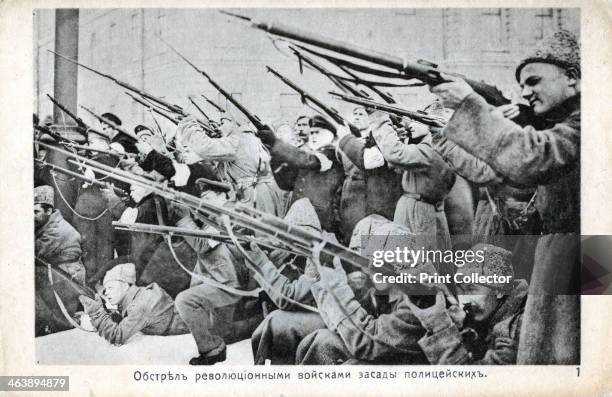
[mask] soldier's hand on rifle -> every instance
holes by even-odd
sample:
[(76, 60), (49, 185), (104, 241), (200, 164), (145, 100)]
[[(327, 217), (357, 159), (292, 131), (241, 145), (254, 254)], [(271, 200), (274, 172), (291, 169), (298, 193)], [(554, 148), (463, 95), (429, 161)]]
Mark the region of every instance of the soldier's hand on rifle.
[(176, 203), (172, 203), (172, 208), (178, 219), (183, 219), (191, 216), (190, 210), (185, 206)]
[(102, 195), (108, 204), (117, 203), (115, 202), (121, 201), (121, 200), (115, 192), (113, 188), (113, 185), (107, 182), (106, 184), (105, 182), (105, 187), (101, 188), (100, 191)]
[(520, 109), (518, 105), (519, 104), (511, 103), (510, 104), (502, 105), (496, 108), (500, 110), (505, 118), (512, 119), (516, 117), (520, 114)]
[(338, 257), (334, 257), (333, 262), (334, 267), (332, 268), (321, 266), (318, 269), (320, 276), (321, 281), (331, 288), (339, 287), (348, 284), (348, 278), (346, 273), (343, 268), (340, 260)]
[(104, 305), (102, 299), (97, 293), (94, 300), (84, 295), (80, 295), (79, 300), (83, 306), (86, 313), (89, 314), (93, 313), (101, 309)]
[(444, 107), (456, 110), (465, 98), (474, 91), (472, 87), (466, 83), (463, 79), (453, 76), (445, 74), (441, 74), (441, 77), (448, 82), (441, 83), (430, 87), (430, 91), (438, 96), (442, 101)]
[(277, 138), (275, 134), (270, 127), (266, 125), (265, 128), (262, 129), (257, 132), (257, 135), (261, 141), (266, 147), (271, 148), (274, 144), (275, 143)]
[(266, 263), (271, 261), (270, 260), (263, 250), (254, 242), (252, 240), (250, 243), (250, 249), (249, 256), (254, 263), (255, 266), (259, 267), (264, 266), (262, 265)]
[(446, 309), (446, 297), (442, 291), (438, 291), (434, 305), (421, 309), (408, 298), (407, 303), (415, 317), (417, 317), (426, 330), (431, 333), (436, 333), (445, 329), (452, 325), (452, 321)]

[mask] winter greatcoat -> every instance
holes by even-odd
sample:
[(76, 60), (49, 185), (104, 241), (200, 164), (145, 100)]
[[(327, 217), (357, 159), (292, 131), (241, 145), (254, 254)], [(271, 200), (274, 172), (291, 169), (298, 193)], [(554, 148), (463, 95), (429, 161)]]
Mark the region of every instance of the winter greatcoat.
[(261, 211), (278, 216), (283, 216), (283, 209), (282, 192), (274, 180), (270, 166), (270, 156), (259, 139), (251, 132), (240, 131), (237, 127), (221, 138), (210, 138), (196, 122), (186, 122), (179, 125), (179, 132), (183, 139), (183, 143), (203, 160), (218, 162), (220, 175), (223, 180), (236, 185), (236, 189), (242, 204), (252, 206)]
[[(339, 193), (344, 177), (342, 166), (337, 158), (334, 146), (328, 145), (315, 152), (324, 156), (331, 162), (331, 168), (323, 171), (320, 159), (313, 153), (299, 149), (277, 138), (269, 153), (275, 161), (287, 164), (286, 168), (298, 170), (293, 180), (283, 180), (282, 185), (293, 191), (287, 208), (300, 199), (305, 197), (309, 199), (316, 212), (323, 229), (329, 232), (335, 232), (337, 228), (337, 213)], [(294, 176), (287, 169), (287, 176)], [(282, 173), (276, 176), (282, 178)]]
[(394, 218), (397, 203), (403, 192), (401, 183), (402, 175), (385, 164), (379, 167), (365, 170), (364, 161), (364, 152), (366, 148), (366, 141), (353, 135), (347, 135), (339, 141), (339, 147), (343, 153), (357, 169), (350, 173), (353, 184), (364, 183), (363, 188), (356, 189), (359, 192), (363, 191), (364, 197), (363, 204), (359, 204), (360, 197), (352, 197), (352, 188), (345, 183), (346, 193), (343, 189), (342, 195), (343, 211), (350, 213), (349, 207), (364, 205), (362, 214), (351, 219), (347, 228), (347, 243), (357, 222), (370, 214), (378, 214), (390, 220)]
[(478, 94), (472, 93), (463, 100), (444, 130), (444, 135), (470, 153), (489, 164), (493, 170), (514, 183), (537, 187), (536, 207), (543, 223), (543, 232), (549, 234), (539, 239), (535, 252), (534, 267), (530, 286), (533, 290), (526, 305), (518, 355), (518, 364), (575, 364), (579, 362), (580, 308), (580, 297), (576, 295), (544, 295), (541, 291), (550, 291), (556, 294), (575, 294), (579, 287), (579, 263), (574, 252), (567, 251), (575, 246), (572, 235), (579, 233), (580, 225), (580, 96), (571, 98), (547, 114), (548, 129), (537, 130), (530, 126), (522, 127), (503, 117), (502, 113), (491, 106)]
[(444, 200), (455, 183), (455, 173), (433, 148), (430, 134), (422, 138), (417, 142), (407, 144), (402, 142), (393, 128), (388, 115), (378, 112), (371, 116), (374, 137), (378, 146), (384, 157), (390, 164), (404, 170), (402, 181), (404, 193), (398, 202), (393, 221), (407, 227), (415, 234), (437, 236), (439, 249), (451, 248), (450, 237), (443, 205)]

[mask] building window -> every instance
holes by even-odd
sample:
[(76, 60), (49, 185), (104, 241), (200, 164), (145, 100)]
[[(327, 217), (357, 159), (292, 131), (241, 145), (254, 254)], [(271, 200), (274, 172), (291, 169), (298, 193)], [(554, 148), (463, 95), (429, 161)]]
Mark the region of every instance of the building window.
[(483, 47), (484, 51), (506, 51), (507, 41), (506, 26), (503, 9), (499, 8), (495, 8), (493, 9), (486, 9), (481, 13), (482, 29), (482, 36), (484, 40)]
[(547, 36), (553, 29), (554, 17), (553, 8), (546, 8), (544, 9), (540, 9), (536, 12), (535, 35), (535, 40), (540, 40)]

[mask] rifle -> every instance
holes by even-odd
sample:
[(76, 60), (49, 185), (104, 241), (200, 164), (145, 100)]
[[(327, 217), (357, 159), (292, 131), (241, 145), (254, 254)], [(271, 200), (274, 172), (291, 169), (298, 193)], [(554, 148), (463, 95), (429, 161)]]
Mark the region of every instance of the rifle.
[(155, 107), (141, 99), (134, 96), (128, 92), (124, 93), (129, 96), (132, 100), (153, 111), (157, 113), (172, 122), (173, 124), (178, 125), (179, 121), (164, 111)]
[[(435, 64), (421, 60), (414, 62), (408, 61), (399, 57), (367, 49), (341, 41), (278, 23), (273, 23), (269, 21), (261, 22), (246, 16), (225, 11), (219, 11), (224, 14), (250, 22), (251, 26), (274, 35), (297, 41), (347, 56), (370, 62), (377, 65), (393, 69), (399, 73), (395, 77), (406, 79), (417, 79), (427, 84), (436, 85), (447, 81), (440, 75), (444, 73), (462, 78), (479, 94), (490, 104), (496, 106), (507, 104), (511, 102), (508, 98), (504, 97), (500, 90), (489, 84), (469, 79), (462, 75), (441, 70)], [(351, 64), (347, 60), (345, 64)]]
[(254, 125), (257, 130), (261, 130), (265, 128), (265, 126), (259, 118), (255, 115), (250, 112), (238, 101), (234, 98), (217, 83), (205, 72), (197, 67), (177, 50), (164, 40), (160, 37), (158, 38), (167, 46), (178, 56), (194, 69), (207, 79), (212, 86), (237, 108), (240, 112), (244, 114), (250, 122)]
[(120, 86), (125, 88), (140, 95), (145, 98), (157, 103), (162, 106), (167, 107), (170, 111), (184, 115), (184, 113), (181, 107), (177, 105), (171, 104), (165, 101), (134, 86), (117, 79), (111, 75), (105, 74), (99, 71), (60, 54), (48, 49), (48, 51), (64, 59), (96, 74), (112, 81)]
[(120, 158), (127, 157), (137, 157), (138, 155), (139, 154), (131, 153), (122, 153), (112, 150), (97, 149), (89, 146), (76, 144), (74, 143), (68, 143), (68, 144), (64, 146), (67, 146), (74, 149), (83, 150), (106, 154)]
[(429, 115), (425, 113), (410, 111), (399, 107), (381, 103), (366, 99), (334, 92), (330, 92), (330, 94), (344, 101), (364, 106), (364, 107), (383, 111), (387, 113), (394, 114), (401, 117), (405, 116), (423, 124), (434, 127), (444, 127), (445, 123), (440, 119)]
[(343, 125), (348, 124), (336, 110), (331, 108), (326, 105), (321, 101), (307, 92), (296, 84), (269, 66), (266, 66), (267, 70), (273, 74), (277, 77), (284, 83), (298, 93), (301, 97), (303, 101), (309, 100), (311, 102), (332, 118), (336, 123)]
[(188, 97), (189, 100), (200, 113), (205, 117), (208, 122), (210, 122), (210, 118), (197, 104), (193, 99), (192, 97)]
[(49, 99), (61, 110), (76, 122), (78, 126), (86, 130), (89, 128), (87, 124), (80, 118), (78, 117), (58, 101), (50, 95), (46, 94)]
[[(232, 238), (227, 234), (211, 233), (196, 229), (191, 229), (161, 225), (146, 224), (140, 223), (122, 223), (117, 221), (113, 221), (112, 224), (117, 230), (121, 230), (154, 234), (175, 236), (201, 238), (209, 239), (223, 243), (232, 244)], [(265, 240), (256, 238), (252, 236), (247, 236), (241, 235), (236, 237), (240, 242), (248, 248), (248, 246), (251, 241), (255, 241), (258, 245), (273, 249), (278, 249), (278, 246)]]
[[(75, 164), (83, 163), (92, 168), (95, 172), (129, 184), (146, 188), (158, 195), (188, 208), (195, 213), (214, 217), (221, 220), (226, 228), (227, 233), (235, 241), (234, 227), (241, 227), (253, 231), (256, 236), (268, 236), (289, 250), (304, 256), (311, 256), (315, 250), (334, 256), (338, 256), (341, 260), (359, 268), (371, 278), (375, 272), (369, 265), (369, 259), (342, 245), (326, 240), (323, 236), (290, 224), (284, 220), (273, 215), (265, 213), (253, 208), (238, 204), (231, 208), (209, 202), (200, 198), (171, 188), (165, 185), (120, 169), (116, 169), (98, 162), (58, 148), (40, 143), (44, 146), (78, 160)], [(375, 270), (383, 275), (395, 276), (397, 274), (391, 266), (383, 266)], [(394, 287), (409, 295), (414, 294), (414, 287), (403, 284), (394, 284)], [(436, 288), (448, 292), (446, 285), (442, 284), (430, 284)], [(436, 294), (434, 289), (431, 293)]]
[[(50, 168), (51, 171), (56, 171), (66, 175), (71, 176), (84, 181), (90, 184), (94, 184), (103, 187), (107, 187), (107, 184), (101, 181), (95, 179), (91, 179), (82, 174), (66, 169), (39, 159), (35, 159), (35, 162), (39, 163), (41, 166)], [(128, 196), (128, 193), (121, 189), (114, 186), (111, 187), (118, 195), (123, 196)]]
[[(188, 116), (180, 106), (167, 102), (160, 98), (146, 92), (130, 84), (124, 82), (110, 75), (101, 72), (58, 53), (48, 49), (48, 51), (68, 61), (84, 68), (100, 76), (110, 80), (122, 87), (137, 94), (166, 108), (171, 112), (176, 113), (184, 117)], [(195, 120), (205, 128), (207, 128), (206, 124), (200, 120)]]
[(49, 129), (49, 128), (36, 125), (34, 125), (34, 129), (38, 131), (42, 134), (46, 134), (48, 135), (58, 142), (63, 143), (68, 143), (72, 144), (74, 142), (73, 141), (61, 136), (61, 135), (54, 132)]
[(136, 141), (138, 141), (138, 139), (136, 135), (124, 129), (117, 124), (112, 121), (105, 118), (100, 115), (96, 114), (95, 112), (88, 108), (82, 105), (80, 105), (81, 108), (90, 114), (102, 123), (107, 125), (119, 132), (131, 138)]
[(225, 113), (226, 111), (221, 107), (213, 101), (206, 97), (205, 95), (201, 94), (202, 97), (211, 105), (218, 111), (221, 113)]
[(330, 81), (344, 92), (348, 92), (356, 96), (362, 96), (363, 94), (357, 89), (352, 87), (347, 83), (343, 81), (337, 76), (319, 64), (309, 57), (299, 52), (298, 50), (291, 46), (289, 46), (290, 50), (296, 55), (300, 64), (300, 72), (302, 68), (302, 61), (306, 62), (310, 66), (328, 78)]

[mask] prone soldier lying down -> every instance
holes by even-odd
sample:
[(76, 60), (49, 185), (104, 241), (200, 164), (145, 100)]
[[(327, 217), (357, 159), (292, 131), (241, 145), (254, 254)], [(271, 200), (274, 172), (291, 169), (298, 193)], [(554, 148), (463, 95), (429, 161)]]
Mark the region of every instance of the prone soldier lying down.
[(102, 299), (98, 295), (95, 300), (82, 295), (79, 298), (94, 327), (97, 329), (98, 333), (112, 344), (121, 345), (127, 342), (129, 338), (138, 332), (150, 335), (173, 335), (189, 333), (189, 329), (175, 310), (172, 298), (155, 283), (142, 287), (134, 285), (136, 276), (134, 263), (125, 263), (116, 266), (106, 273), (103, 283), (106, 299), (113, 305), (117, 305), (121, 318), (119, 322), (114, 321), (111, 313), (104, 306)]

